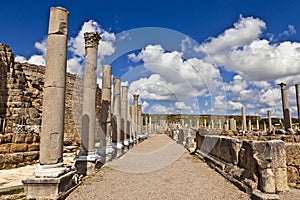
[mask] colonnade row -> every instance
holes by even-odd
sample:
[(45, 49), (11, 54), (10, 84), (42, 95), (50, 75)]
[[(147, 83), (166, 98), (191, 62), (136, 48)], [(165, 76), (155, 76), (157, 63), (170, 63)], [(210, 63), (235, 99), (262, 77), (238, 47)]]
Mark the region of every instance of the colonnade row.
[[(96, 32), (84, 32), (85, 48), (84, 77), (83, 87), (81, 143), (81, 147), (79, 155), (75, 158), (77, 171), (71, 167), (64, 165), (63, 160), (64, 118), (65, 104), (66, 78), (67, 54), (68, 28), (68, 21), (69, 13), (65, 8), (59, 7), (53, 7), (50, 11), (48, 34), (44, 88), (43, 101), (43, 117), (41, 131), (40, 156), (38, 165), (34, 173), (33, 177), (23, 180), (25, 190), (28, 199), (57, 199), (61, 193), (65, 192), (74, 186), (74, 180), (80, 171), (87, 170), (90, 166), (94, 169), (97, 164), (104, 164), (109, 156), (109, 160), (116, 157), (123, 151), (125, 146), (132, 145), (137, 142), (138, 138), (142, 133), (142, 106), (138, 104), (139, 94), (133, 94), (134, 101), (132, 106), (128, 106), (128, 86), (121, 86), (121, 78), (114, 78), (113, 83), (113, 99), (112, 96), (112, 71), (111, 66), (107, 65), (102, 66), (101, 116), (100, 119), (100, 133), (96, 133), (96, 100), (97, 78), (96, 74), (97, 64), (98, 46), (101, 39), (100, 35)], [(100, 135), (100, 141), (95, 141), (95, 134)]]

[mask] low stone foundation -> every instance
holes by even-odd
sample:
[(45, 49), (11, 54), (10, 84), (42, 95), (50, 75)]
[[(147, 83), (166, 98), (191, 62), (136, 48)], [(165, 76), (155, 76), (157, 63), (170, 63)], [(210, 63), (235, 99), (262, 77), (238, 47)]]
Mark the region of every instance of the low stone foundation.
[(259, 199), (269, 199), (267, 198), (275, 199), (279, 198), (278, 193), (289, 190), (288, 184), (286, 147), (283, 141), (279, 140), (263, 141), (254, 141), (237, 139), (223, 136), (207, 135), (201, 135), (197, 134), (195, 140), (197, 144), (196, 152), (198, 153), (199, 157), (206, 161), (207, 163), (245, 191), (255, 196)]

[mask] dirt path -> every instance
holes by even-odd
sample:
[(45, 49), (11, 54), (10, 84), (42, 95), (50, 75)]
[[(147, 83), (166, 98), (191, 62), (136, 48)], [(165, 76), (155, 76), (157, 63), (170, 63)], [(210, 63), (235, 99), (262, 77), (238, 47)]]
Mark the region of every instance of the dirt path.
[(191, 155), (181, 146), (177, 144), (165, 135), (154, 135), (129, 151), (122, 157), (108, 164), (104, 167), (94, 176), (89, 178), (80, 186), (67, 198), (68, 200), (77, 199), (163, 199), (168, 199), (172, 200), (177, 199), (229, 199), (231, 200), (250, 199), (248, 195), (238, 189), (224, 178), (196, 157)]

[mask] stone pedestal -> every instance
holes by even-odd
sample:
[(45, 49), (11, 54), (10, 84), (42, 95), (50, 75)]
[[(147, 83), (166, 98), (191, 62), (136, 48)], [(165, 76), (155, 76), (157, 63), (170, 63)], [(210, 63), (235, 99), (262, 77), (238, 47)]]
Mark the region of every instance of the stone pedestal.
[(24, 189), (26, 194), (26, 198), (29, 199), (58, 199), (63, 195), (69, 191), (67, 190), (69, 190), (76, 185), (73, 178), (75, 174), (75, 171), (71, 171), (69, 172), (56, 178), (34, 178), (36, 177), (26, 179), (22, 181), (24, 185)]

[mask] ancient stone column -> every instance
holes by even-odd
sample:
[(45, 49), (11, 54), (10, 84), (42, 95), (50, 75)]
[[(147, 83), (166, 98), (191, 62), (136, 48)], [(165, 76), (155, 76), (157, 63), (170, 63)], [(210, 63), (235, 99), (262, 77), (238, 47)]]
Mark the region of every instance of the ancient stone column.
[(138, 100), (139, 96), (138, 94), (134, 94), (133, 96), (134, 98), (133, 113), (133, 123), (134, 129), (133, 127), (134, 132), (133, 133), (135, 138), (137, 139), (138, 131)]
[(107, 65), (103, 65), (102, 70), (102, 82), (101, 101), (101, 125), (101, 139), (100, 143), (102, 146), (106, 146), (110, 141), (111, 143), (111, 89), (112, 75), (111, 66)]
[(249, 118), (248, 125), (248, 130), (251, 131), (252, 129), (252, 123), (250, 119)]
[[(142, 114), (142, 105), (138, 105), (138, 114), (137, 112), (138, 116), (138, 124), (137, 122), (138, 126), (138, 134), (142, 134), (143, 121)], [(163, 121), (163, 125), (164, 127), (164, 123)]]
[(152, 119), (150, 115), (149, 116), (149, 134), (152, 134), (152, 129), (153, 131), (152, 126)]
[(259, 124), (259, 120), (258, 119), (256, 120), (257, 130), (260, 130)]
[(112, 129), (113, 127), (112, 138), (112, 142), (116, 145), (120, 143), (121, 127), (121, 98), (120, 94), (121, 90), (121, 83), (120, 78), (114, 78), (113, 97), (113, 124)]
[(206, 129), (207, 128), (206, 119), (204, 119), (204, 128)]
[(219, 121), (219, 130), (222, 130), (222, 123), (220, 118)]
[(65, 96), (66, 78), (67, 43), (68, 35), (68, 20), (69, 12), (63, 8), (58, 7), (54, 8), (51, 8), (50, 15), (47, 45), (46, 65), (45, 72), (43, 100), (43, 110), (40, 151), (40, 165), (54, 165), (60, 163), (63, 165), (63, 149), (64, 127)]
[(129, 143), (133, 143), (133, 139), (132, 141), (134, 134), (133, 136), (134, 132), (134, 128), (133, 113), (133, 106), (129, 106), (128, 109), (129, 107), (128, 112), (128, 119), (130, 122), (130, 126), (129, 139)]
[(235, 127), (234, 122), (234, 118), (232, 118), (230, 119), (229, 130), (236, 130), (234, 129)]
[(263, 123), (264, 133), (268, 132), (267, 131), (266, 124), (265, 122)]
[(199, 119), (197, 119), (196, 124), (196, 128), (198, 131), (199, 127)]
[(298, 123), (300, 126), (300, 84), (296, 84), (295, 86), (296, 90), (296, 97), (297, 105), (298, 119)]
[(85, 56), (84, 73), (83, 94), (82, 115), (82, 119), (81, 142), (82, 140), (81, 149), (81, 154), (86, 154), (84, 155), (91, 157), (88, 159), (94, 160), (96, 159), (95, 154), (95, 138), (96, 106), (96, 99), (97, 77), (96, 73), (97, 65), (97, 58), (98, 46), (100, 39), (100, 35), (96, 32), (84, 32), (85, 46)]
[(246, 122), (247, 124), (246, 119), (246, 110), (244, 106), (241, 108), (242, 118), (242, 131), (247, 131), (247, 127)]
[(273, 129), (271, 116), (270, 111), (267, 111), (268, 118), (269, 126), (269, 130), (271, 131)]
[(120, 143), (121, 133), (121, 82), (120, 78), (114, 78), (113, 98), (113, 111), (112, 130), (112, 141), (113, 151), (112, 158), (117, 158), (115, 157), (119, 156), (120, 151), (123, 147), (124, 146)]
[(148, 129), (148, 117), (146, 115), (145, 120), (145, 133), (148, 134), (149, 134)]
[(214, 121), (215, 120), (211, 119), (211, 129), (214, 129)]
[(234, 124), (233, 130), (237, 130), (236, 121), (234, 118), (233, 123), (234, 121), (233, 126)]
[(285, 130), (288, 131), (291, 127), (292, 129), (292, 123), (290, 113), (288, 106), (288, 101), (286, 88), (286, 84), (284, 83), (279, 83), (281, 84), (277, 84), (281, 87), (282, 103), (283, 111), (284, 122)]
[(228, 131), (229, 129), (229, 120), (227, 119), (226, 121), (225, 130)]
[(127, 141), (128, 127), (127, 129), (128, 113), (128, 86), (122, 86), (121, 103), (121, 117), (122, 123), (120, 124), (124, 125), (120, 128), (122, 128), (122, 134), (121, 138), (124, 142), (124, 145), (128, 146), (129, 145)]
[(27, 199), (57, 199), (61, 193), (65, 192), (73, 186), (72, 181), (75, 171), (70, 171), (70, 168), (65, 168), (63, 165), (63, 150), (64, 128), (65, 97), (66, 79), (67, 44), (68, 36), (68, 19), (69, 13), (65, 8), (59, 7), (53, 7), (50, 11), (49, 27), (48, 31), (47, 48), (43, 98), (43, 111), (40, 150), (40, 163), (37, 167), (34, 173), (34, 178), (29, 178), (23, 181)]

